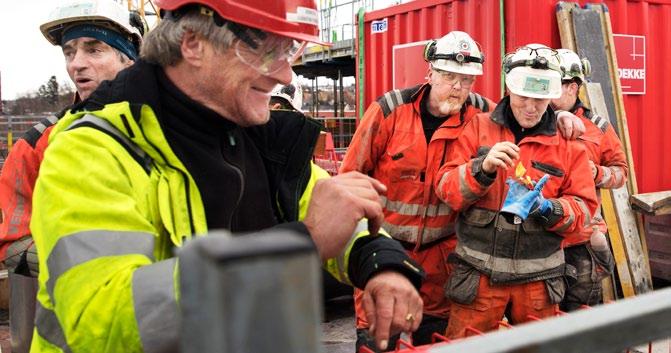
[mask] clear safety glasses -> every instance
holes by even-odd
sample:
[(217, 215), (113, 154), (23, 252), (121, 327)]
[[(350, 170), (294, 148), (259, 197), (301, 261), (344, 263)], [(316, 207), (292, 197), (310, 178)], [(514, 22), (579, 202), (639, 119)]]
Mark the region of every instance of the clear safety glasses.
[(264, 75), (268, 75), (278, 72), (285, 64), (291, 64), (297, 57), (301, 55), (306, 43), (298, 41), (282, 36), (266, 32), (264, 39), (254, 39), (257, 47), (253, 48), (242, 40), (236, 40), (234, 46), (237, 57), (244, 63), (248, 65)]
[(446, 83), (453, 86), (459, 82), (462, 88), (470, 88), (475, 81), (475, 76), (471, 75), (467, 75), (445, 71), (434, 68), (432, 69), (440, 75), (442, 80)]

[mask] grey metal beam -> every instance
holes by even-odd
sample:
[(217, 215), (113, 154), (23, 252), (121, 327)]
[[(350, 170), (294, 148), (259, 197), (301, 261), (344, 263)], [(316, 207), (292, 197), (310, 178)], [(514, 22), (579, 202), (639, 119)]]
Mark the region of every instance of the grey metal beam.
[(506, 352), (527, 353), (556, 353), (577, 352), (606, 353), (621, 352), (628, 348), (652, 341), (671, 337), (671, 287), (632, 298), (576, 312), (559, 317), (517, 326), (513, 329), (498, 331), (477, 337), (472, 337), (459, 342), (437, 345), (428, 351), (435, 353), (453, 353), (457, 352), (500, 353)]
[(181, 353), (224, 353), (243, 352), (266, 353), (323, 352), (320, 342), (321, 302), (321, 277), (320, 262), (313, 245), (307, 237), (285, 230), (273, 230), (234, 237), (222, 230), (189, 241), (179, 252), (181, 300)]

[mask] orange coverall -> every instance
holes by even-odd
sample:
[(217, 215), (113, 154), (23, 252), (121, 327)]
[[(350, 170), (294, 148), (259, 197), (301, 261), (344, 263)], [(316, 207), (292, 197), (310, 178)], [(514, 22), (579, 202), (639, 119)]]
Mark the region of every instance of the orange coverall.
[(513, 120), (507, 96), (491, 114), (478, 114), (464, 129), (462, 135), (448, 152), (448, 161), (439, 171), (435, 179), (437, 196), (456, 212), (460, 212), (456, 225), (458, 242), (455, 252), (455, 266), (446, 287), (446, 292), (453, 301), (447, 334), (450, 338), (465, 337), (469, 326), (481, 331), (494, 330), (510, 303), (511, 323), (527, 322), (531, 315), (541, 318), (552, 315), (564, 293), (564, 254), (561, 247), (562, 235), (573, 232), (587, 225), (596, 209), (597, 199), (586, 152), (579, 142), (566, 140), (558, 134), (554, 112), (549, 107), (534, 134), (524, 137), (518, 144), (521, 163), (527, 168), (527, 175), (537, 181), (545, 174), (551, 175), (541, 192), (552, 204), (552, 210), (547, 217), (530, 216), (525, 222), (519, 222), (500, 212), (508, 190), (506, 178), (514, 178), (514, 169), (498, 170), (493, 178), (482, 171), (481, 166), (489, 148), (498, 142), (505, 141), (515, 142), (515, 137), (506, 124), (506, 117)]
[[(427, 84), (406, 89), (387, 92), (368, 108), (356, 131), (340, 169), (340, 173), (356, 170), (374, 177), (386, 185), (388, 190), (383, 200), (383, 209), (385, 216), (383, 227), (394, 238), (402, 242), (410, 256), (424, 268), (426, 276), (420, 291), (424, 304), (424, 313), (445, 320), (449, 315), (449, 303), (444, 294), (444, 286), (449, 272), (446, 261), (447, 257), (454, 249), (456, 243), (453, 226), (455, 214), (449, 207), (438, 199), (433, 189), (434, 177), (439, 167), (445, 160), (446, 153), (461, 134), (464, 126), (476, 114), (493, 108), (493, 102), (472, 92), (460, 113), (453, 114), (435, 131), (427, 145), (422, 123), (420, 102), (427, 92)], [(355, 305), (358, 329), (369, 327), (362, 307), (361, 292), (355, 289)]]

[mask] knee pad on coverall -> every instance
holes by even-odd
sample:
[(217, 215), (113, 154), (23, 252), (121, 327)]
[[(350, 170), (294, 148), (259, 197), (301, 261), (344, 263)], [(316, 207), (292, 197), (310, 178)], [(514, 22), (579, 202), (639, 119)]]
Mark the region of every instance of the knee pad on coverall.
[[(423, 319), (418, 329), (413, 335), (413, 344), (420, 345), (431, 343), (431, 335), (435, 332), (442, 334), (447, 324), (450, 308), (450, 301), (445, 297), (444, 286), (450, 273), (450, 268), (447, 262), (447, 257), (454, 251), (456, 244), (456, 237), (450, 237), (422, 247), (417, 251), (408, 248), (414, 244), (405, 244), (408, 255), (425, 269), (426, 276), (420, 289), (420, 295), (424, 303), (423, 315), (430, 319)], [(356, 328), (367, 332), (369, 326), (363, 308), (362, 297), (363, 291), (356, 289), (354, 295), (356, 319)], [(390, 348), (392, 344), (390, 339)]]

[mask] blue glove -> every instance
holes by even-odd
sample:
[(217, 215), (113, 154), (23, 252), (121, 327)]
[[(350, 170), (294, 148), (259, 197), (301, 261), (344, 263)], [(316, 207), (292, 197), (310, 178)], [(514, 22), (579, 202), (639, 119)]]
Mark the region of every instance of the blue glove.
[(506, 183), (510, 186), (504, 202), (501, 212), (505, 212), (513, 214), (519, 217), (523, 220), (526, 220), (531, 212), (537, 209), (543, 214), (551, 209), (551, 203), (541, 195), (541, 191), (549, 177), (546, 173), (536, 184), (534, 189), (530, 190), (524, 185), (508, 177)]
[[(548, 200), (544, 198), (543, 194), (539, 191), (538, 196), (534, 205), (531, 209), (530, 214), (533, 215), (537, 215), (539, 214), (543, 216), (547, 216), (552, 209), (552, 203)], [(545, 174), (542, 179), (549, 175)]]

